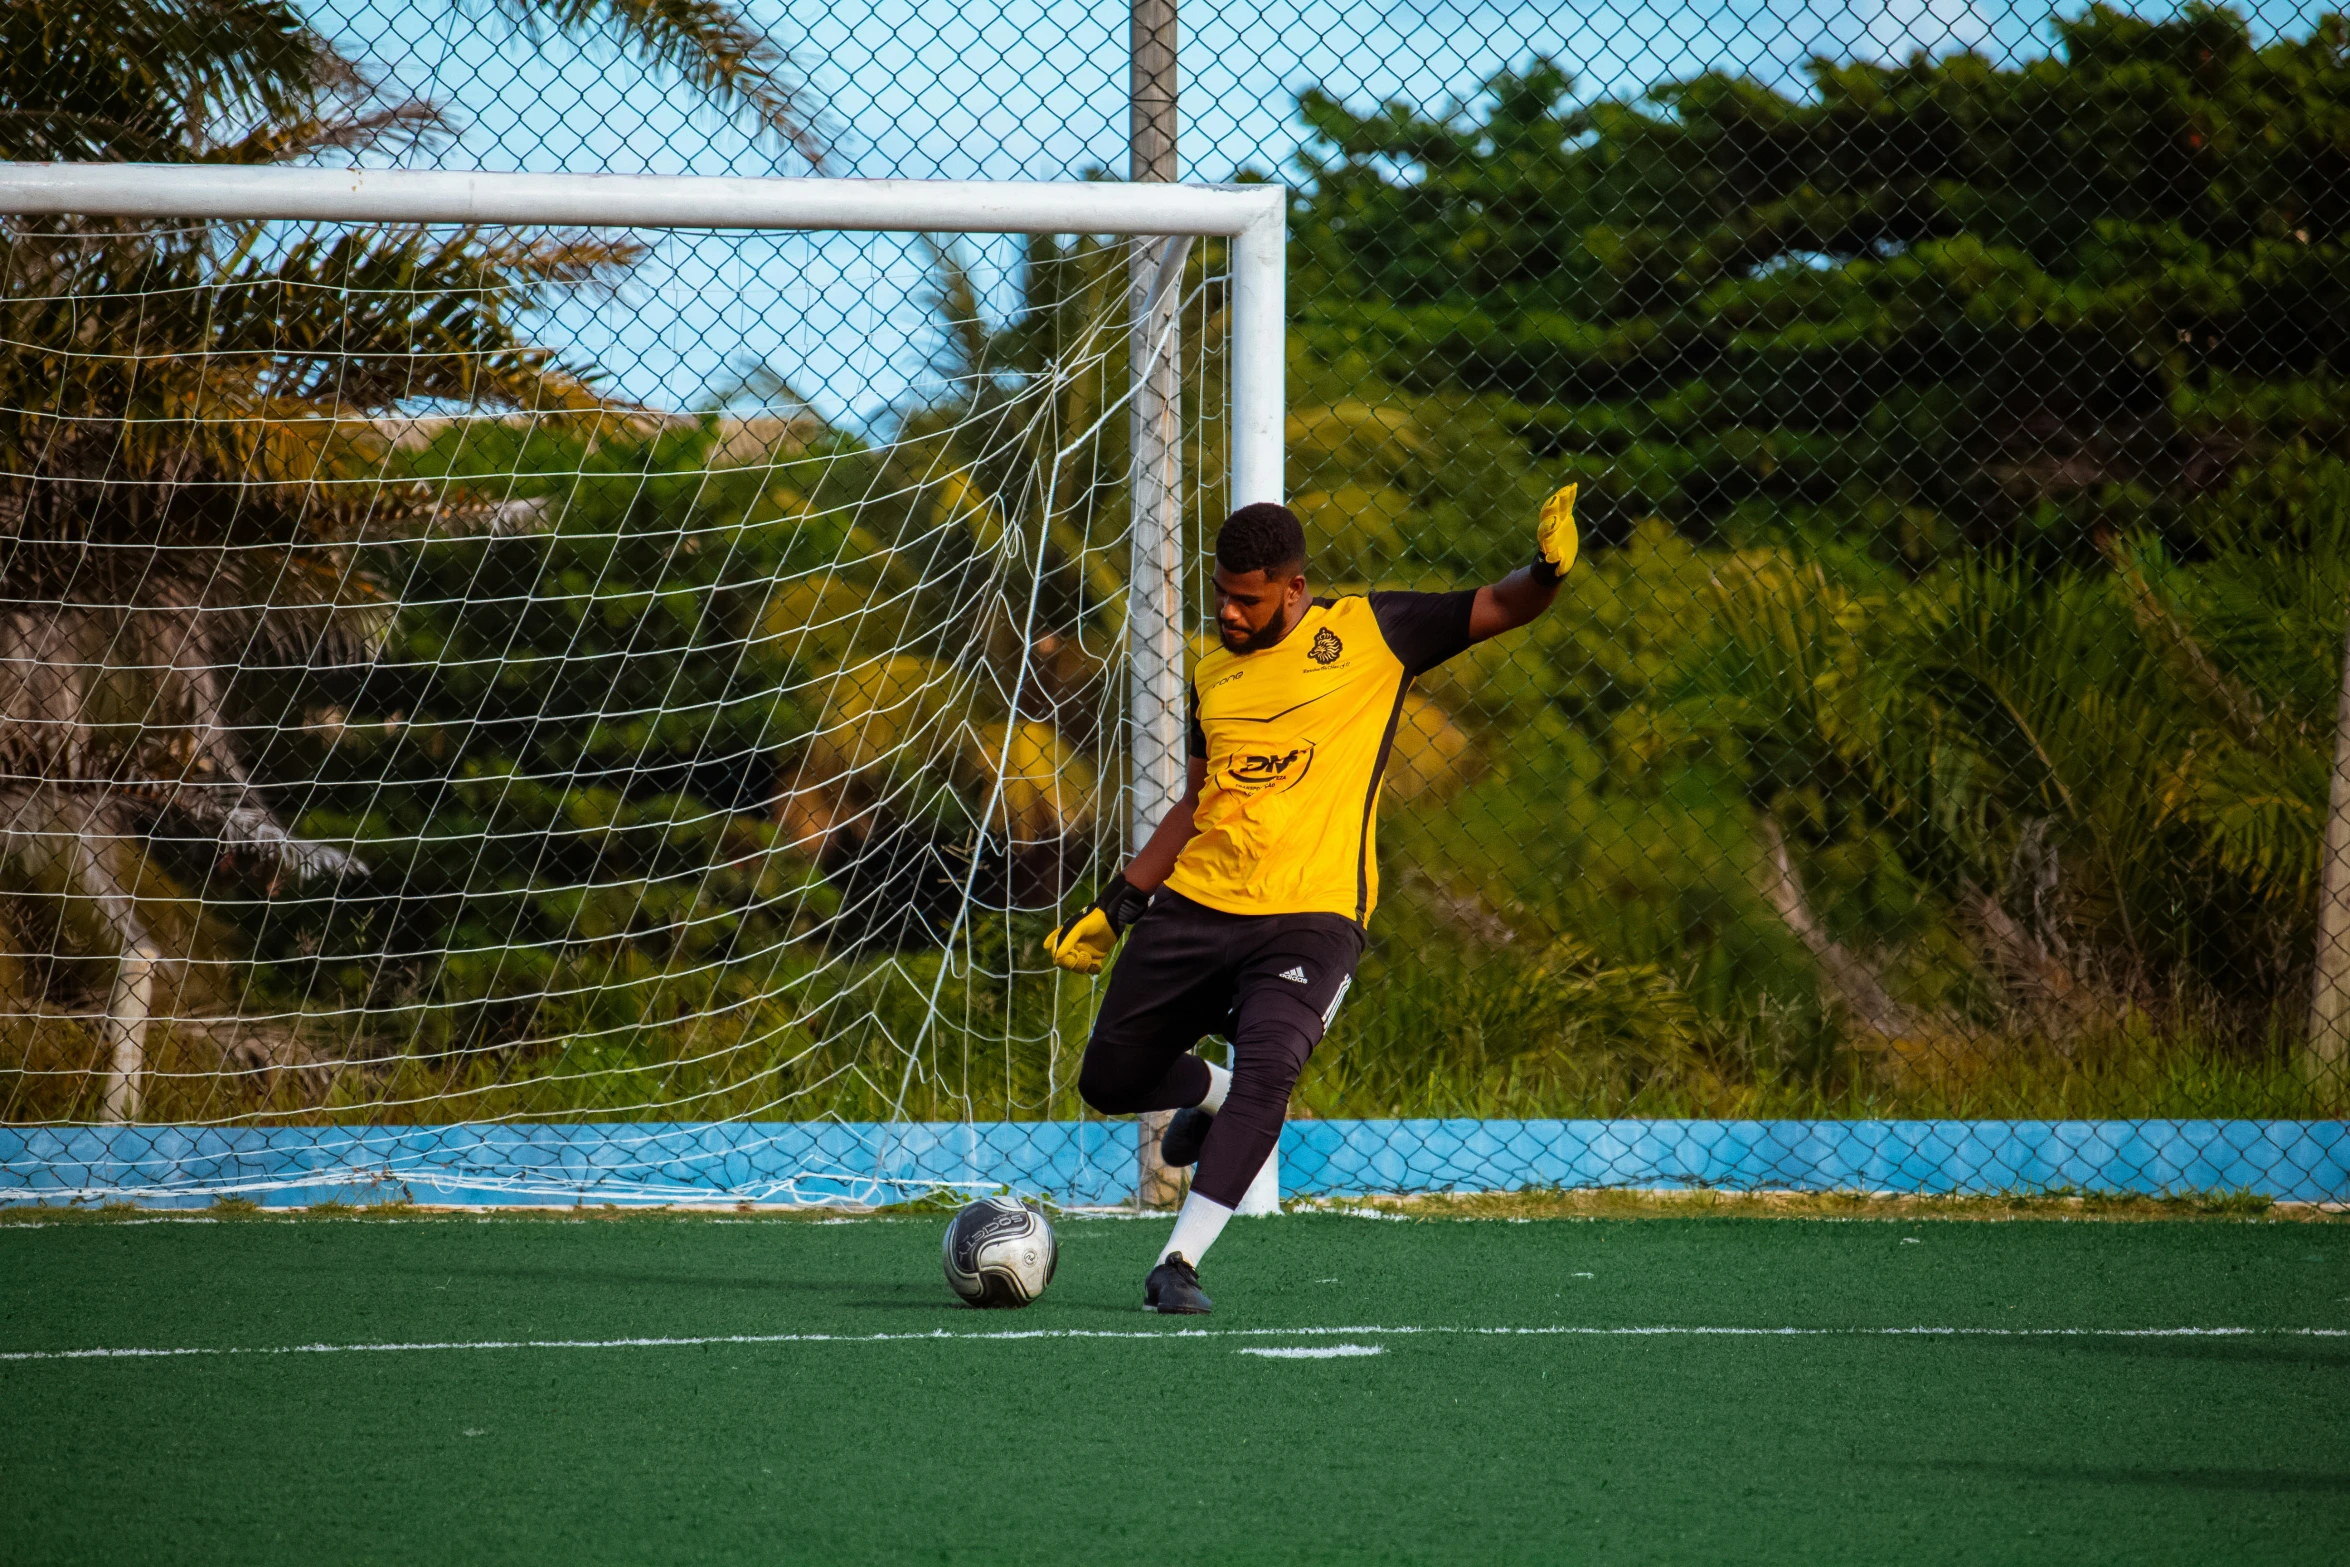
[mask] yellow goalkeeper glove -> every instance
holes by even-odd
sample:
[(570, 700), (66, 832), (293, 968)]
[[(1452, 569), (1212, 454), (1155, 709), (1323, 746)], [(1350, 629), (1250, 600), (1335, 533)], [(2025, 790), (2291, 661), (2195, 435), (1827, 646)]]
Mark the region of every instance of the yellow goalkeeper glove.
[(1577, 557), (1580, 536), (1573, 516), (1579, 485), (1570, 483), (1557, 490), (1542, 504), (1537, 523), (1537, 557), (1531, 568), (1535, 582), (1545, 586), (1553, 585), (1566, 574)]
[(1045, 950), (1058, 968), (1085, 974), (1098, 974), (1126, 928), (1141, 917), (1151, 898), (1120, 875), (1111, 880), (1084, 913), (1064, 927), (1055, 928), (1046, 939)]

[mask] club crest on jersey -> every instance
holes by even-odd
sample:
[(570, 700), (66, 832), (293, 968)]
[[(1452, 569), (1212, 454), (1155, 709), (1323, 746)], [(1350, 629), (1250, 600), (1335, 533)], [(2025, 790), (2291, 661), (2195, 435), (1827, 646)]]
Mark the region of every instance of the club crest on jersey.
[(1317, 630), (1308, 652), (1311, 659), (1319, 665), (1327, 667), (1335, 663), (1343, 654), (1343, 645), (1340, 638), (1326, 626)]
[(1310, 743), (1282, 751), (1252, 752), (1244, 750), (1233, 753), (1225, 762), (1224, 771), (1227, 784), (1236, 789), (1260, 791), (1277, 790), (1294, 784), (1308, 772), (1314, 753), (1314, 747)]

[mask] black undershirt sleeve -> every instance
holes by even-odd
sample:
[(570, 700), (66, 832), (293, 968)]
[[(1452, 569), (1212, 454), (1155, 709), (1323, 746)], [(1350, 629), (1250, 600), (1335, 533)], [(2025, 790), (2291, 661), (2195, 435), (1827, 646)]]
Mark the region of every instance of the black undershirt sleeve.
[(1208, 755), (1208, 745), (1200, 719), (1197, 689), (1195, 683), (1187, 687), (1187, 734), (1189, 759), (1204, 761)]
[(1367, 596), (1384, 641), (1411, 674), (1418, 675), (1459, 654), (1471, 645), (1470, 626), (1471, 612), (1477, 590), (1471, 589), (1445, 593), (1396, 591), (1374, 592)]

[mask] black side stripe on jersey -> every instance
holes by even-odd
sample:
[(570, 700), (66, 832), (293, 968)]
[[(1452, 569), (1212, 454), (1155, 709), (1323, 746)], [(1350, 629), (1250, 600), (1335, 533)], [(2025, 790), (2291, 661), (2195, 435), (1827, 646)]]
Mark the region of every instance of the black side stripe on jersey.
[(1399, 680), (1390, 714), (1370, 772), (1358, 838), (1357, 871), (1357, 906), (1355, 922), (1359, 927), (1366, 923), (1368, 900), (1368, 849), (1374, 812), (1384, 771), (1389, 759), (1406, 697), (1415, 677), (1407, 669)]
[(1262, 718), (1234, 717), (1218, 721), (1222, 722), (1248, 722), (1271, 723), (1335, 694), (1335, 691), (1324, 691), (1277, 713)]

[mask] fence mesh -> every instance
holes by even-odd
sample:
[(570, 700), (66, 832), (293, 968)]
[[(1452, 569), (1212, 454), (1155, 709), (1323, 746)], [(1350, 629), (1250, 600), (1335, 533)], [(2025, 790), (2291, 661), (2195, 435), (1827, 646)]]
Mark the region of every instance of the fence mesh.
[[(1538, 1185), (2207, 1190), (2350, 1197), (2350, 387), (2350, 27), (2313, 7), (1816, 7), (1208, 6), (1181, 11), (1179, 174), (1290, 186), (1288, 485), (1321, 592), (1481, 584), (1525, 562), (1541, 497), (1578, 481), (1586, 554), (1550, 615), (1423, 678), (1405, 710), (1379, 832), (1384, 891), (1361, 976), (1298, 1089), (1281, 1174), (1298, 1193)], [(1115, 239), (572, 233), (0, 219), (0, 698), (6, 954), (0, 956), (0, 1163), (9, 1196), (875, 1199), (959, 1183), (1120, 1202), (1136, 1193), (1137, 1130), (1090, 1116), (1073, 1089), (1096, 987), (1043, 964), (1041, 935), (1118, 863), (1125, 765), (1126, 249)], [(1127, 172), (1127, 12), (1123, 6), (470, 7), (119, 2), (10, 8), (0, 157), (1061, 180)], [(1201, 544), (1223, 507), (1221, 249), (1190, 259), (1180, 320), (1191, 612), (1206, 624)]]

